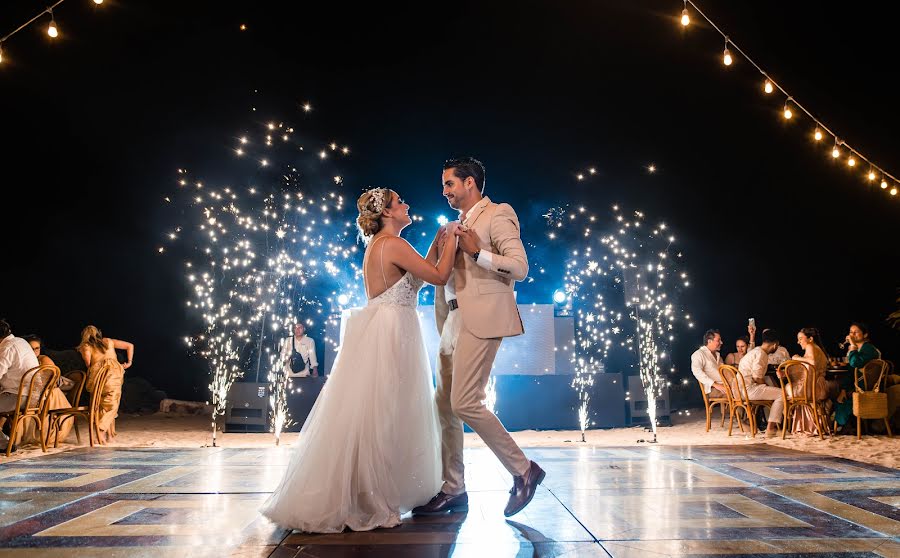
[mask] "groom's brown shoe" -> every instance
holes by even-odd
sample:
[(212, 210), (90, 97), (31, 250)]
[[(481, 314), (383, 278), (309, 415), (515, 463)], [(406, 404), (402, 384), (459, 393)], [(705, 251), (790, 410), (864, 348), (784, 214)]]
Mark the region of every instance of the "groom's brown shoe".
[(456, 495), (451, 495), (440, 492), (430, 500), (427, 504), (413, 508), (412, 513), (414, 515), (430, 516), (435, 515), (443, 515), (449, 513), (468, 512), (468, 497), (466, 492)]
[(545, 471), (533, 461), (529, 461), (530, 465), (524, 475), (514, 477), (514, 484), (510, 492), (510, 497), (507, 505), (504, 511), (504, 516), (509, 517), (518, 513), (528, 505), (536, 493), (537, 487), (544, 479), (546, 475)]

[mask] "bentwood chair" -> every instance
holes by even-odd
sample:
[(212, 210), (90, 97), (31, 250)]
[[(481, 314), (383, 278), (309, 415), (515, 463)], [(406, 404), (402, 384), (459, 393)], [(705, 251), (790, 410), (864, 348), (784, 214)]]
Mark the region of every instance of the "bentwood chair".
[(43, 452), (47, 451), (44, 428), (48, 405), (49, 395), (58, 382), (59, 374), (59, 368), (54, 365), (42, 365), (31, 369), (22, 376), (17, 393), (17, 400), (19, 404), (12, 410), (0, 413), (0, 417), (10, 421), (10, 429), (9, 440), (6, 450), (6, 456), (9, 458), (19, 426), (23, 427), (30, 419), (36, 423), (35, 430), (38, 434)]

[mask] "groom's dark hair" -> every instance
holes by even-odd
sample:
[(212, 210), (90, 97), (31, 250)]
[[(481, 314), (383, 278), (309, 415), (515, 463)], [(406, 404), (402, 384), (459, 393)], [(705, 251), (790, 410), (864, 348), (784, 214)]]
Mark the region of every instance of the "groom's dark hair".
[(462, 181), (471, 176), (477, 186), (483, 195), (484, 192), (485, 176), (484, 165), (478, 160), (472, 157), (448, 158), (444, 163), (443, 170), (454, 169), (454, 175)]

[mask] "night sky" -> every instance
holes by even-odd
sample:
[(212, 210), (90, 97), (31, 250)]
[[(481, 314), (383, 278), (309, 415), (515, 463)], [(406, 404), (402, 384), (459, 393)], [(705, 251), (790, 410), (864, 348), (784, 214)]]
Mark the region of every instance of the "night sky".
[[(420, 214), (449, 213), (440, 193), (441, 162), (450, 155), (473, 154), (487, 165), (487, 195), (515, 206), (523, 222), (523, 239), (537, 246), (532, 258), (540, 258), (544, 233), (539, 215), (555, 204), (582, 203), (602, 215), (615, 202), (672, 226), (695, 282), (684, 302), (698, 326), (683, 333), (673, 353), (681, 372), (689, 374), (687, 358), (707, 326), (721, 328), (728, 353), (750, 317), (791, 341), (799, 327), (819, 326), (831, 350), (853, 319), (867, 322), (886, 358), (898, 359), (900, 341), (883, 320), (896, 308), (900, 202), (830, 159), (830, 146), (812, 145), (812, 122), (800, 117), (786, 124), (780, 113), (785, 97), (763, 95), (759, 74), (740, 56), (727, 71), (721, 63), (723, 41), (697, 18), (686, 33), (677, 22), (683, 5), (678, 1), (337, 3), (317, 2), (107, 1), (98, 9), (89, 0), (67, 0), (55, 13), (62, 37), (52, 44), (40, 24), (25, 30), (6, 43), (0, 74), (0, 152), (4, 240), (1, 310), (17, 334), (39, 333), (54, 350), (75, 346), (82, 326), (95, 323), (107, 335), (136, 343), (133, 374), (144, 376), (176, 398), (207, 399), (203, 364), (189, 357), (181, 338), (200, 327), (183, 305), (188, 293), (179, 261), (156, 254), (168, 226), (161, 199), (173, 189), (179, 167), (202, 169), (209, 180), (231, 182), (234, 137), (273, 118), (292, 123), (311, 137), (347, 143), (353, 150), (341, 169), (345, 194), (353, 200), (365, 186), (390, 185)], [(896, 90), (887, 86), (897, 59), (894, 19), (879, 16), (882, 2), (845, 3), (705, 0), (699, 5), (758, 63), (846, 141), (894, 174), (900, 172), (895, 132), (900, 128)], [(45, 3), (22, 0), (2, 9), (0, 36), (32, 17)], [(546, 299), (561, 280), (541, 277)], [(597, 175), (579, 183), (574, 175), (595, 166)], [(426, 221), (413, 227), (414, 234), (435, 226)], [(315, 108), (308, 115), (298, 108), (306, 101)]]

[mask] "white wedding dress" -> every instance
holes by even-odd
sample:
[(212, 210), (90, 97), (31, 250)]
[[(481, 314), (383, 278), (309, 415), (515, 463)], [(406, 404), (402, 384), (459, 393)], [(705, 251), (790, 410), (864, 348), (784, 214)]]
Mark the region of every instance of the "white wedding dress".
[(285, 475), (277, 489), (262, 507), (261, 512), (278, 525), (306, 532), (325, 533), (341, 532), (345, 527), (358, 531), (400, 525), (400, 515), (430, 500), (441, 487), (440, 431), (435, 404), (431, 369), (416, 309), (418, 293), (424, 283), (408, 273), (380, 295), (369, 300), (367, 307), (349, 310), (339, 352), (327, 381), (303, 427)]

